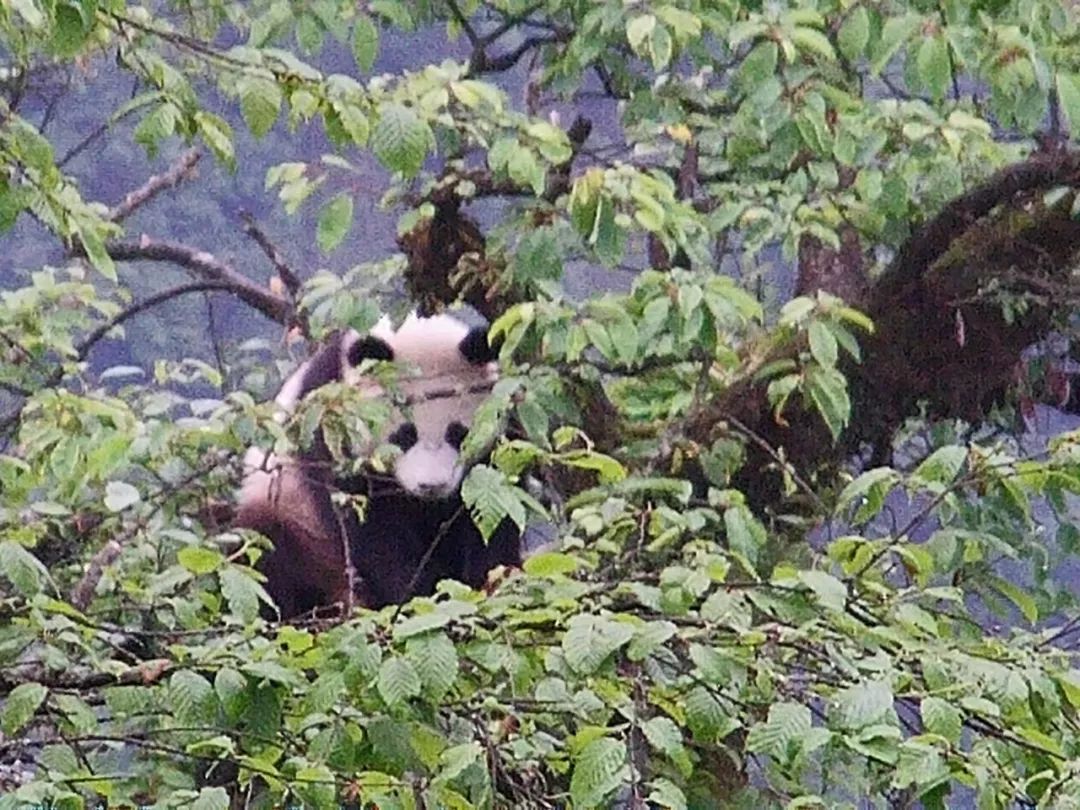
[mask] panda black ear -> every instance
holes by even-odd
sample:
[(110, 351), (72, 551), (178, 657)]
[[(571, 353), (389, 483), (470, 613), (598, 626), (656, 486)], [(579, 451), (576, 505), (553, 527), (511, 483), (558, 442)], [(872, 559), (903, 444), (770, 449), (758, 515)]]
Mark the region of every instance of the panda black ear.
[(368, 359), (390, 361), (394, 359), (393, 350), (386, 342), (379, 338), (368, 335), (358, 340), (349, 347), (347, 355), (347, 361), (350, 367), (354, 367), (360, 364), (363, 360)]
[(498, 346), (492, 346), (488, 341), (488, 327), (476, 327), (471, 329), (459, 344), (459, 350), (462, 356), (470, 363), (476, 365), (494, 361), (498, 356)]

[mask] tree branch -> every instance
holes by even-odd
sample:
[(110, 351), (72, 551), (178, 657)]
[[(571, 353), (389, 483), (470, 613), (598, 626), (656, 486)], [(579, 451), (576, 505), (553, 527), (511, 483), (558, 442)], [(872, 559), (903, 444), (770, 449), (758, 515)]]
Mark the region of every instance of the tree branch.
[(244, 224), (244, 233), (253, 239), (259, 246), (270, 260), (291, 298), (295, 300), (298, 295), (301, 284), (299, 277), (293, 272), (276, 246), (259, 227), (251, 214), (246, 211), (241, 211), (240, 216)]
[(140, 187), (128, 193), (120, 203), (109, 211), (105, 218), (113, 222), (121, 222), (129, 216), (139, 207), (147, 203), (164, 190), (175, 186), (190, 176), (201, 157), (200, 150), (193, 148), (184, 152), (172, 163), (167, 171), (159, 175), (153, 175)]
[[(107, 243), (106, 250), (115, 261), (152, 261), (173, 263), (188, 270), (205, 281), (219, 283), (229, 292), (270, 319), (283, 324), (289, 324), (294, 317), (292, 304), (283, 297), (255, 284), (232, 267), (216, 258), (213, 254), (179, 243), (163, 240), (154, 240), (144, 234), (138, 242), (122, 241)], [(81, 247), (76, 247), (73, 252), (84, 255)]]

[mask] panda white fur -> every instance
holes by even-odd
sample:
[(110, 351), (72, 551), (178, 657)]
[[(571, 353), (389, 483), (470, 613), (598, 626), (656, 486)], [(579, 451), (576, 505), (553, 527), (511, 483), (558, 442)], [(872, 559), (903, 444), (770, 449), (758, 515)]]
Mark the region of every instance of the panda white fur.
[[(262, 565), (268, 591), (286, 618), (345, 599), (348, 587), (342, 537), (347, 538), (356, 575), (356, 601), (375, 608), (432, 592), (439, 579), (453, 578), (479, 588), (493, 567), (520, 564), (520, 534), (512, 521), (504, 521), (485, 545), (459, 495), (465, 470), (458, 452), (474, 413), (498, 373), (484, 328), (471, 328), (448, 314), (423, 319), (413, 314), (395, 331), (386, 317), (364, 337), (353, 331), (338, 333), (288, 378), (275, 399), (283, 420), (308, 393), (330, 382), (347, 381), (373, 397), (382, 393), (377, 383), (354, 370), (365, 359), (392, 361), (401, 366), (398, 390), (410, 403), (408, 420), (397, 412), (380, 440), (399, 446), (391, 477), (367, 472), (343, 478), (333, 475), (330, 454), (319, 433), (310, 447), (293, 458), (279, 458), (252, 447), (245, 456), (246, 476), (240, 494), (235, 525), (260, 531), (276, 545)], [(330, 496), (335, 490), (368, 497), (364, 522), (350, 508), (335, 509)]]

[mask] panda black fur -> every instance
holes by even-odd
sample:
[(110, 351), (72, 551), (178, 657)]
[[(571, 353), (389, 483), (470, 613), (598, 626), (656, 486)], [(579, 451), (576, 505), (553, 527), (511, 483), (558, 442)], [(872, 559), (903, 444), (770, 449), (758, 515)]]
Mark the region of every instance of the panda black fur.
[[(236, 526), (254, 529), (270, 537), (275, 547), (262, 564), (269, 593), (285, 618), (345, 599), (348, 586), (340, 534), (344, 528), (357, 578), (357, 601), (375, 608), (431, 593), (439, 579), (453, 578), (479, 588), (493, 567), (520, 564), (520, 534), (512, 521), (504, 520), (486, 545), (461, 501), (460, 486), (465, 472), (458, 452), (472, 416), (497, 372), (484, 328), (471, 328), (447, 314), (424, 319), (412, 314), (396, 331), (385, 318), (365, 337), (353, 332), (338, 333), (286, 380), (275, 400), (284, 417), (307, 393), (334, 381), (346, 381), (375, 396), (380, 390), (372, 379), (358, 376), (353, 369), (366, 359), (393, 361), (403, 366), (398, 389), (411, 402), (409, 422), (398, 414), (383, 440), (398, 445), (402, 452), (395, 460), (392, 476), (364, 473), (344, 478), (333, 476), (329, 451), (318, 433), (312, 445), (295, 458), (281, 459), (252, 447), (245, 458), (247, 473), (239, 498)], [(364, 522), (350, 508), (335, 509), (330, 496), (336, 490), (368, 497)], [(425, 393), (459, 390), (461, 395), (425, 398)]]

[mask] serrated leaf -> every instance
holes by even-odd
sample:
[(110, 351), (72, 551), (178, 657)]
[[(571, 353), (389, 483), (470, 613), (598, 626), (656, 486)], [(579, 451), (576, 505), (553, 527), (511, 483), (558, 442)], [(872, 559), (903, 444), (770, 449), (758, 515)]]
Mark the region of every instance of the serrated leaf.
[(846, 59), (853, 61), (862, 55), (869, 40), (870, 30), (870, 17), (869, 12), (865, 6), (859, 5), (851, 9), (838, 33), (838, 42), (841, 53)]
[(839, 579), (823, 571), (811, 570), (805, 570), (798, 573), (800, 581), (812, 590), (822, 607), (832, 610), (843, 611), (845, 607), (847, 596), (847, 588)]
[(835, 60), (836, 56), (831, 43), (826, 35), (814, 28), (798, 26), (791, 31), (791, 41), (801, 50), (816, 54), (830, 61)]
[(17, 686), (7, 694), (0, 716), (0, 727), (7, 736), (12, 737), (22, 730), (30, 721), (46, 698), (48, 691), (43, 685), (36, 683), (25, 683)]
[(920, 44), (916, 56), (916, 69), (919, 80), (935, 99), (942, 99), (946, 95), (952, 75), (949, 54), (949, 47), (945, 37), (939, 34), (926, 39)]
[(647, 798), (650, 807), (668, 808), (670, 810), (685, 810), (688, 806), (686, 797), (682, 790), (670, 780), (663, 778), (650, 781), (651, 790)]
[(194, 118), (200, 134), (217, 158), (230, 168), (235, 168), (235, 157), (231, 127), (223, 118), (204, 111), (195, 112)]
[(683, 707), (686, 713), (687, 724), (695, 738), (704, 743), (712, 743), (716, 741), (728, 724), (728, 717), (717, 699), (703, 686), (696, 686), (688, 693), (683, 703)]
[(29, 596), (40, 592), (42, 583), (48, 576), (47, 569), (35, 556), (21, 545), (12, 541), (0, 542), (0, 574), (6, 577), (22, 595)]
[(209, 573), (218, 569), (224, 561), (224, 555), (215, 549), (199, 546), (186, 546), (177, 551), (177, 558), (180, 565), (195, 574), (199, 575)]
[(190, 670), (179, 670), (170, 677), (168, 687), (168, 702), (174, 716), (181, 725), (200, 726), (213, 725), (217, 722), (218, 700), (212, 684), (200, 674)]
[(838, 692), (833, 699), (839, 713), (842, 726), (851, 729), (859, 729), (885, 721), (893, 708), (893, 695), (891, 687), (885, 681), (877, 680), (856, 685)]
[(79, 232), (79, 237), (88, 258), (95, 269), (108, 279), (115, 282), (117, 278), (115, 264), (99, 234), (91, 228), (81, 228)]
[(841, 373), (834, 368), (815, 366), (807, 370), (805, 383), (807, 394), (829, 429), (834, 441), (838, 439), (841, 432), (848, 423), (850, 415), (850, 402), (845, 379)]
[(754, 725), (747, 734), (746, 747), (748, 751), (767, 754), (783, 761), (787, 761), (799, 750), (812, 729), (812, 716), (809, 708), (800, 704), (788, 702), (778, 702), (770, 707), (767, 719)]
[(394, 628), (394, 638), (399, 641), (446, 626), (452, 618), (449, 614), (441, 612), (434, 612), (409, 617), (399, 622)]
[(954, 744), (959, 743), (962, 730), (962, 716), (959, 710), (947, 701), (934, 697), (927, 697), (922, 699), (920, 709), (925, 730), (931, 733), (940, 735)]
[(220, 571), (219, 578), (221, 591), (229, 606), (230, 611), (246, 623), (252, 622), (258, 617), (260, 600), (269, 602), (269, 597), (257, 581), (235, 566), (229, 566)]
[(353, 199), (351, 193), (345, 192), (338, 195), (325, 205), (320, 213), (317, 226), (317, 243), (321, 251), (327, 254), (339, 246), (351, 228), (353, 221)]
[(670, 757), (684, 749), (681, 729), (667, 716), (658, 716), (650, 719), (641, 724), (640, 728), (649, 744), (659, 752)]
[(230, 806), (230, 800), (227, 791), (222, 787), (204, 787), (199, 792), (199, 796), (188, 806), (193, 810), (227, 810)]
[(601, 806), (609, 795), (619, 787), (623, 780), (623, 773), (627, 763), (626, 745), (622, 742), (606, 736), (592, 741), (586, 745), (575, 759), (573, 772), (570, 785), (570, 795), (575, 809)]
[(486, 465), (478, 465), (471, 470), (462, 483), (462, 498), (473, 517), (477, 526), (486, 541), (505, 518), (509, 518), (522, 530), (527, 520), (527, 512), (522, 500), (520, 490), (509, 484), (502, 473)]
[(634, 636), (627, 648), (627, 657), (633, 661), (640, 661), (660, 647), (676, 633), (677, 628), (673, 623), (666, 621), (651, 621), (634, 629)]
[(246, 77), (239, 83), (240, 109), (245, 122), (255, 138), (260, 138), (270, 131), (279, 116), (282, 100), (282, 91), (276, 81), (254, 77)]
[(384, 166), (393, 171), (398, 171), (406, 177), (412, 177), (419, 171), (435, 143), (434, 136), (428, 124), (419, 118), (415, 111), (402, 105), (390, 103), (381, 106), (379, 117), (371, 136), (371, 147), (374, 154)]
[(583, 614), (572, 617), (562, 642), (562, 648), (568, 664), (573, 670), (583, 675), (588, 675), (597, 670), (604, 661), (617, 650), (632, 639), (634, 635), (634, 629), (628, 624), (593, 615)]
[(387, 705), (393, 707), (419, 695), (422, 688), (421, 680), (412, 663), (404, 657), (393, 657), (385, 660), (380, 667), (377, 679), (377, 688), (380, 695)]
[(357, 65), (363, 73), (370, 72), (377, 57), (379, 45), (379, 32), (373, 21), (366, 14), (362, 14), (357, 17), (354, 27), (352, 39), (352, 52)]
[(839, 497), (837, 506), (841, 511), (858, 502), (858, 508), (852, 518), (853, 523), (860, 524), (870, 519), (879, 513), (888, 494), (899, 480), (899, 474), (890, 467), (878, 467), (861, 474), (844, 488)]
[(459, 659), (454, 645), (444, 632), (434, 632), (410, 638), (405, 647), (406, 658), (413, 664), (418, 675), (424, 692), (434, 702), (439, 702), (452, 687), (458, 675)]
[(474, 764), (482, 761), (484, 752), (480, 745), (474, 742), (469, 742), (449, 747), (439, 755), (439, 769), (433, 781), (437, 784), (452, 781), (462, 774), (465, 770)]
[(906, 14), (908, 15), (888, 17), (883, 26), (881, 36), (874, 49), (871, 65), (871, 72), (875, 75), (881, 72), (895, 54), (916, 32), (922, 26), (922, 18), (916, 14)]
[(935, 451), (921, 463), (911, 474), (910, 478), (913, 483), (922, 485), (933, 490), (939, 490), (952, 483), (955, 479), (967, 458), (968, 452), (966, 448), (956, 445), (948, 445)]
[(1029, 623), (1033, 624), (1039, 619), (1039, 612), (1037, 604), (1034, 598), (1022, 588), (1000, 577), (990, 577), (989, 584), (1003, 595), (1018, 608)]
[(240, 717), (248, 702), (248, 680), (235, 669), (224, 667), (215, 672), (214, 690), (227, 717), (234, 721)]

